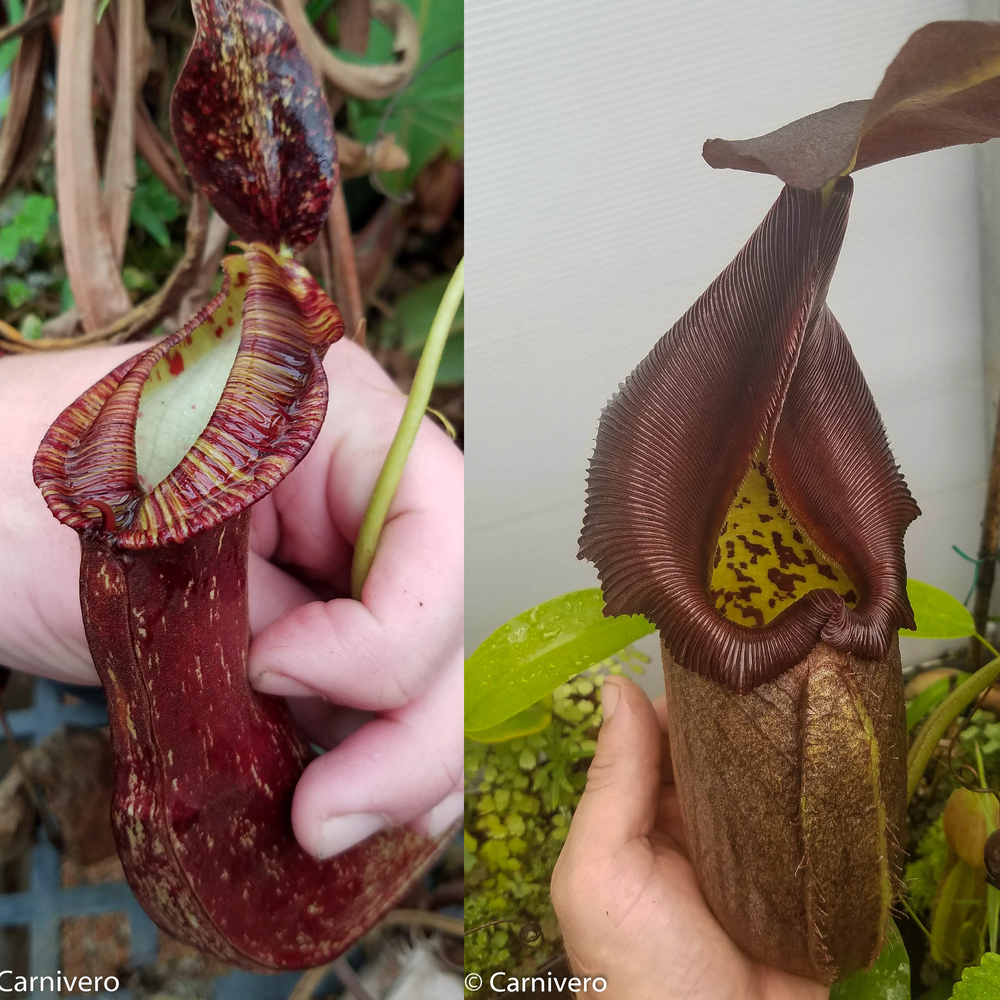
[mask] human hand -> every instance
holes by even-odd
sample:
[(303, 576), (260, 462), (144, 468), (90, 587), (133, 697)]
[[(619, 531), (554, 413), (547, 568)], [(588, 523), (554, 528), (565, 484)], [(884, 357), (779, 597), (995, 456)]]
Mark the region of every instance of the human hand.
[[(302, 845), (314, 854), (337, 853), (386, 823), (410, 823), (427, 833), (438, 833), (461, 813), (461, 795), (462, 460), (459, 451), (427, 420), (422, 426), (393, 501), (361, 602), (348, 599), (352, 543), (405, 401), (372, 358), (350, 342), (340, 342), (329, 351), (325, 365), (330, 382), (330, 408), (317, 442), (300, 464), (253, 512), (249, 582), (251, 628), (250, 674), (258, 689), (292, 696), (292, 707), (311, 740), (336, 750), (313, 761), (299, 782), (293, 806), (293, 822)], [(0, 663), (73, 683), (97, 683), (87, 647), (79, 601), (79, 543), (73, 531), (54, 520), (31, 479), (31, 461), (42, 435), (62, 408), (137, 350), (135, 344), (37, 356), (4, 357), (0, 365), (0, 499), (5, 513), (0, 523)]]
[(713, 916), (703, 896), (687, 854), (686, 838), (671, 766), (665, 701), (661, 697), (654, 706), (640, 687), (625, 678), (606, 679), (602, 689), (604, 719), (586, 787), (552, 877), (551, 893), (571, 965), (578, 976), (603, 977), (609, 986), (602, 996), (612, 1000), (825, 1000), (830, 988), (759, 964), (737, 947)]

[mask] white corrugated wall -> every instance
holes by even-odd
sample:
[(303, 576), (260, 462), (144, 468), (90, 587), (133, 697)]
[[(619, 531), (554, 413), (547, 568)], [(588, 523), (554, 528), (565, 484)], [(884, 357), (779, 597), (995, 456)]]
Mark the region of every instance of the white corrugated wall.
[[(926, 21), (970, 16), (966, 2), (891, 0), (823, 5), (802, 2), (686, 3), (643, 0), (467, 0), (467, 356), (467, 635), (470, 650), (496, 626), (535, 602), (597, 582), (592, 567), (576, 560), (576, 541), (583, 510), (585, 472), (601, 407), (624, 377), (736, 253), (780, 191), (774, 177), (710, 169), (699, 156), (704, 138), (754, 136), (826, 106), (873, 95), (885, 67), (910, 33)], [(851, 222), (829, 298), (854, 347), (884, 418), (895, 454), (924, 513), (907, 534), (909, 572), (964, 598), (972, 574), (950, 546), (976, 551), (987, 460), (979, 235), (974, 150), (957, 147), (883, 165), (857, 173)], [(933, 650), (910, 639), (904, 657), (921, 659)]]

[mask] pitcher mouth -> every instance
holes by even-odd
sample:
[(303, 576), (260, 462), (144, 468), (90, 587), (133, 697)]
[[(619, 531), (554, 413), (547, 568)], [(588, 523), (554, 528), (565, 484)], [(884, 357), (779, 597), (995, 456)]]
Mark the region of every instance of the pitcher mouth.
[[(919, 511), (894, 461), (882, 422), (844, 332), (825, 300), (845, 232), (853, 184), (843, 177), (828, 194), (786, 187), (745, 247), (625, 381), (603, 413), (588, 474), (587, 506), (580, 541), (580, 556), (596, 564), (609, 614), (642, 614), (658, 628), (674, 658), (686, 667), (744, 694), (796, 665), (821, 641), (863, 659), (882, 660), (897, 629), (914, 625), (905, 590), (902, 534)], [(788, 513), (781, 523), (766, 507), (772, 500)], [(756, 491), (763, 506), (756, 510), (751, 495)]]
[(179, 543), (234, 516), (268, 494), (308, 452), (322, 425), (327, 403), (327, 384), (322, 362), (327, 347), (343, 334), (343, 322), (337, 309), (304, 267), (262, 245), (254, 244), (225, 260), (222, 291), (180, 330), (114, 370), (63, 411), (43, 438), (35, 459), (34, 478), (54, 516), (77, 531), (102, 534), (115, 546), (133, 550)]

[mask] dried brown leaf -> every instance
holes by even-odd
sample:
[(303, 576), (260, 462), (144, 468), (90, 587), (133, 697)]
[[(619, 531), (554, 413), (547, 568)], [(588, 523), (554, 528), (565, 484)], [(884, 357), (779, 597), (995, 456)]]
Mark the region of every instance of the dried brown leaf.
[(383, 136), (379, 141), (374, 152), (374, 159), (370, 155), (368, 147), (342, 133), (337, 133), (336, 139), (342, 180), (365, 176), (373, 169), (379, 172), (403, 171), (409, 164), (409, 157), (405, 149), (396, 144), (394, 135)]
[(117, 320), (131, 309), (131, 301), (120, 274), (110, 231), (109, 219), (100, 186), (91, 102), (96, 10), (95, 0), (66, 0), (58, 62), (56, 112), (56, 174), (59, 217), (66, 267), (72, 290), (86, 330), (97, 330)]
[(379, 0), (372, 4), (372, 15), (393, 31), (394, 37), (393, 51), (396, 61), (378, 66), (359, 65), (341, 60), (328, 49), (307, 17), (302, 0), (282, 0), (282, 7), (301, 48), (317, 73), (327, 78), (342, 91), (357, 98), (373, 100), (387, 97), (398, 91), (406, 84), (416, 67), (420, 52), (419, 28), (411, 11), (397, 0)]
[(793, 187), (818, 189), (837, 176), (881, 162), (951, 145), (982, 142), (1000, 135), (1000, 23), (972, 21), (939, 21), (923, 26), (911, 36), (889, 66), (872, 100), (848, 102), (805, 117), (760, 137), (744, 140), (710, 139), (704, 145), (703, 156), (711, 166), (774, 174)]

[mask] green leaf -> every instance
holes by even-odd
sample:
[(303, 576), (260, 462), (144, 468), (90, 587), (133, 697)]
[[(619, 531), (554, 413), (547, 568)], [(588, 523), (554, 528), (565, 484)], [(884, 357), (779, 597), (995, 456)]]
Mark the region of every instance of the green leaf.
[(961, 982), (956, 984), (952, 996), (954, 1000), (996, 1000), (1000, 995), (1000, 955), (988, 952), (983, 955), (980, 966), (964, 969)]
[(464, 334), (459, 334), (450, 337), (446, 342), (435, 378), (435, 385), (461, 385), (464, 379)]
[(908, 731), (946, 698), (951, 689), (953, 680), (956, 686), (968, 678), (970, 674), (958, 671), (954, 678), (944, 677), (935, 682), (915, 697), (906, 708), (906, 727)]
[(10, 225), (0, 229), (0, 262), (8, 263), (14, 260), (20, 247), (20, 236), (15, 226)]
[(180, 213), (180, 205), (178, 201), (152, 172), (143, 159), (137, 159), (137, 168), (138, 182), (134, 194), (131, 210), (131, 222), (145, 230), (162, 248), (168, 246), (171, 241), (166, 224), (177, 219)]
[(984, 690), (994, 683), (1000, 673), (1000, 658), (996, 658), (982, 667), (963, 682), (933, 711), (911, 744), (907, 758), (908, 784), (908, 798), (912, 796), (931, 757), (935, 748), (951, 723)]
[(890, 919), (886, 942), (874, 966), (869, 970), (859, 971), (844, 981), (833, 985), (830, 991), (830, 1000), (910, 1000), (910, 971), (909, 958), (896, 924)]
[[(395, 304), (394, 324), (401, 337), (401, 346), (408, 353), (415, 356), (419, 355), (427, 338), (435, 314), (450, 279), (450, 275), (444, 274), (430, 279), (414, 289), (399, 297)], [(464, 301), (459, 307), (448, 333), (449, 337), (464, 332)]]
[(12, 307), (16, 308), (31, 300), (33, 295), (32, 291), (27, 284), (19, 279), (11, 279), (7, 281), (5, 289), (5, 297)]
[[(406, 191), (424, 167), (445, 149), (455, 158), (460, 158), (463, 148), (464, 75), (464, 54), (460, 49), (448, 53), (423, 73), (400, 95), (385, 126), (385, 133), (395, 133), (398, 143), (408, 152), (411, 162), (404, 172), (382, 174), (383, 183), (392, 191)], [(418, 71), (438, 54), (463, 41), (463, 0), (403, 0), (416, 16), (421, 35), (421, 56)], [(362, 143), (373, 141), (387, 101), (351, 101), (347, 104), (354, 135)], [(392, 35), (383, 24), (372, 22), (369, 49), (362, 62), (369, 63), (393, 62)]]
[(55, 201), (50, 197), (33, 193), (25, 197), (20, 209), (9, 224), (0, 228), (0, 261), (7, 262), (13, 261), (25, 240), (40, 244), (46, 236), (55, 211)]
[(495, 743), (535, 734), (545, 729), (552, 722), (552, 697), (550, 695), (496, 725), (483, 730), (466, 732), (465, 736), (480, 743)]
[(41, 243), (47, 234), (55, 209), (55, 200), (49, 196), (32, 193), (27, 196), (14, 224), (18, 226), (23, 240), (31, 240), (37, 243)]
[[(13, 39), (0, 46), (0, 74), (6, 73), (12, 65), (20, 46), (20, 39)], [(9, 24), (13, 25), (20, 22), (24, 16), (24, 10), (22, 0), (9, 0), (7, 7)]]
[(971, 613), (956, 599), (944, 591), (918, 580), (907, 579), (907, 593), (917, 626), (915, 630), (900, 630), (900, 635), (913, 637), (938, 639), (967, 637), (975, 634), (975, 627)]
[(314, 22), (329, 10), (333, 3), (333, 0), (310, 0), (306, 7), (306, 12), (310, 21)]
[(604, 602), (600, 589), (595, 588), (570, 593), (543, 603), (522, 613), (498, 629), (477, 648), (465, 663), (465, 728), (471, 732), (487, 729), (523, 710), (578, 673), (653, 631), (653, 626), (641, 616), (603, 617)]

